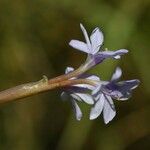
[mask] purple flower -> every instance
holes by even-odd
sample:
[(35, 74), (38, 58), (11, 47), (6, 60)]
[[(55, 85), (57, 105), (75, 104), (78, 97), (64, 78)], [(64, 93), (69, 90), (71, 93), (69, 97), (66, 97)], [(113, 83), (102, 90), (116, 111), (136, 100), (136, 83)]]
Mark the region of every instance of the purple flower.
[(95, 97), (95, 102), (96, 100), (94, 107), (92, 107), (90, 114), (90, 119), (92, 120), (96, 118), (102, 113), (103, 113), (103, 116), (105, 124), (109, 123), (115, 116), (116, 114), (116, 112), (113, 100), (111, 99), (122, 100), (126, 100), (130, 98), (132, 90), (136, 88), (139, 84), (139, 80), (135, 79), (133, 80), (122, 81), (118, 82), (122, 74), (122, 72), (120, 68), (116, 68), (116, 70), (112, 77), (110, 82), (105, 82), (97, 87), (93, 92), (93, 96)]
[(96, 54), (99, 50), (104, 40), (104, 38), (103, 34), (99, 29), (98, 27), (94, 29), (90, 37), (91, 38), (89, 38), (86, 30), (82, 24), (80, 24), (80, 27), (82, 31), (86, 41), (86, 43), (78, 40), (71, 40), (69, 44), (71, 46), (74, 48), (84, 52), (88, 54), (92, 54), (92, 55)]
[[(73, 109), (74, 112), (77, 120), (80, 120), (82, 116), (82, 112), (80, 108), (77, 103), (77, 101), (84, 102), (91, 105), (94, 104), (94, 100), (92, 96), (88, 93), (89, 91), (94, 89), (94, 87), (90, 85), (84, 84), (76, 84), (78, 85), (68, 86), (70, 87), (65, 87), (63, 92), (61, 94), (62, 99), (66, 99), (70, 98), (70, 101), (72, 105)], [(99, 81), (99, 78), (97, 76), (93, 75), (83, 75), (69, 79), (71, 80), (76, 79), (83, 78), (91, 80)], [(65, 72), (66, 74), (71, 72), (75, 70), (71, 67), (67, 67)]]
[(106, 50), (108, 51), (101, 51), (99, 52), (95, 55), (89, 55), (90, 59), (90, 65), (91, 67), (96, 65), (102, 62), (107, 58), (120, 59), (121, 57), (121, 55), (123, 55), (127, 53), (129, 51), (125, 49), (119, 49), (121, 50), (111, 51)]
[(88, 62), (90, 67), (94, 66), (100, 63), (107, 58), (111, 58), (118, 59), (120, 58), (120, 56), (128, 52), (129, 51), (125, 49), (121, 49), (116, 51), (99, 51), (103, 43), (104, 39), (103, 33), (102, 33), (98, 27), (94, 29), (89, 38), (86, 30), (82, 24), (80, 24), (80, 27), (82, 31), (86, 41), (86, 43), (78, 40), (71, 40), (69, 43), (69, 45), (76, 49), (77, 49), (88, 54)]

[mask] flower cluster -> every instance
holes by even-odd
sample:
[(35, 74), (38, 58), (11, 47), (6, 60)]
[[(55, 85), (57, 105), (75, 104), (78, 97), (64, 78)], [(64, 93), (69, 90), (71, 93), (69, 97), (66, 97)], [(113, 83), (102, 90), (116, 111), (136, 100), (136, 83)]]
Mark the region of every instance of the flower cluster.
[(86, 42), (84, 42), (77, 40), (71, 40), (69, 43), (70, 46), (85, 53), (87, 53), (87, 58), (84, 64), (81, 65), (80, 69), (77, 70), (79, 71), (73, 70), (75, 69), (71, 67), (67, 67), (65, 73), (66, 75), (73, 74), (74, 72), (75, 75), (68, 79), (71, 80), (76, 80), (80, 79), (83, 81), (89, 81), (93, 84), (88, 84), (88, 82), (76, 84), (64, 87), (61, 96), (64, 99), (68, 98), (71, 103), (77, 120), (80, 120), (82, 117), (82, 112), (77, 102), (84, 102), (91, 105), (91, 109), (89, 119), (90, 117), (90, 120), (96, 119), (100, 114), (103, 114), (103, 116), (105, 124), (109, 123), (115, 116), (116, 115), (116, 111), (115, 106), (113, 100), (114, 99), (122, 101), (129, 99), (131, 95), (132, 90), (136, 88), (139, 84), (139, 80), (135, 79), (134, 80), (120, 81), (119, 80), (122, 74), (121, 68), (117, 67), (110, 81), (102, 81), (99, 77), (95, 75), (88, 74), (84, 73), (91, 68), (103, 62), (106, 58), (120, 59), (122, 55), (126, 54), (129, 51), (125, 49), (121, 49), (114, 51), (107, 50), (103, 51), (100, 50), (104, 40), (104, 38), (103, 34), (98, 27), (94, 29), (89, 38), (86, 30), (82, 24), (80, 24), (80, 27), (83, 33)]

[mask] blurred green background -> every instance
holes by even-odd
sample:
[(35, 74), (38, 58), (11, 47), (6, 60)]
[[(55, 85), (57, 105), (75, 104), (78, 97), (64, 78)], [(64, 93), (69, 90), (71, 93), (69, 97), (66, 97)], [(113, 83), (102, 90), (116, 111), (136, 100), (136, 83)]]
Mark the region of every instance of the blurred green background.
[(107, 125), (103, 124), (102, 116), (92, 122), (88, 118), (90, 107), (83, 104), (81, 107), (85, 116), (80, 122), (76, 121), (73, 115), (72, 110), (68, 102), (62, 102), (60, 96), (60, 90), (51, 91), (28, 98), (23, 99), (22, 101), (0, 105), (0, 150), (86, 150), (150, 150), (150, 70), (150, 43), (149, 39), (150, 33), (150, 0), (137, 0), (133, 1), (129, 0), (84, 0), (80, 1), (62, 0), (0, 0), (0, 90), (1, 90), (24, 83), (41, 79), (43, 74), (50, 78), (62, 74), (67, 66), (77, 67), (85, 60), (86, 55), (68, 46), (68, 42), (73, 38), (83, 40), (83, 36), (79, 27), (80, 21), (84, 24), (87, 30), (91, 32), (94, 27), (99, 26), (104, 33), (105, 37), (104, 48), (115, 50), (121, 48), (125, 48), (130, 50), (128, 54), (123, 56), (121, 60), (117, 61), (108, 60), (91, 71), (97, 73), (103, 79), (109, 79), (116, 66), (120, 66), (124, 70), (123, 75), (123, 79), (132, 79), (136, 78), (141, 80), (140, 86), (133, 92), (133, 96), (129, 101), (123, 102), (115, 101), (117, 111), (117, 115), (113, 121)]

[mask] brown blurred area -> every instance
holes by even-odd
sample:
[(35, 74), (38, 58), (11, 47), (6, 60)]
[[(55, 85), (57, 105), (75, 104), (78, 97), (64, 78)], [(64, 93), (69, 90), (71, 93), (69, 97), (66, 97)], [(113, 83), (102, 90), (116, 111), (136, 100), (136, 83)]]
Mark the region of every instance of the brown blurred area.
[(0, 0), (0, 91), (23, 83), (40, 80), (44, 74), (50, 78), (64, 73), (65, 67), (70, 66), (77, 67), (85, 60), (86, 56), (78, 51), (69, 47), (68, 42), (72, 39), (80, 39), (84, 40), (78, 24), (82, 22), (90, 33), (94, 27), (98, 26), (104, 32), (105, 40), (103, 48), (107, 48), (113, 50), (124, 48), (129, 49), (129, 53), (116, 61), (108, 60), (96, 67), (91, 72), (100, 75), (101, 79), (109, 79), (116, 66), (120, 66), (123, 70), (123, 79), (140, 79), (141, 83), (139, 87), (134, 91), (131, 99), (125, 102), (115, 101), (117, 111), (117, 115), (114, 120), (107, 125), (103, 123), (102, 116), (92, 122), (88, 118), (90, 107), (86, 105), (81, 105), (84, 114), (83, 118), (80, 122), (76, 121), (73, 115), (72, 110), (68, 102), (62, 102), (60, 96), (60, 90), (51, 91), (21, 100), (21, 101), (0, 105), (0, 150), (86, 150), (150, 150), (150, 68), (150, 53), (149, 49), (150, 45), (150, 0), (135, 0), (137, 1), (124, 0), (120, 1), (116, 0), (84, 0), (80, 1), (62, 0)]

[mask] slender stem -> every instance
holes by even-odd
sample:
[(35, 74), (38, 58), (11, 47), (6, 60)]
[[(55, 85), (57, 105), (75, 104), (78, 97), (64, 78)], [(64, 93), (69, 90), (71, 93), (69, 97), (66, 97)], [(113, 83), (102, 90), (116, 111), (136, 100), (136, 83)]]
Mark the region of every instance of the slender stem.
[(49, 83), (53, 83), (66, 80), (79, 75), (85, 72), (90, 68), (86, 67), (88, 66), (88, 63), (86, 63), (82, 65), (77, 69), (67, 74), (61, 75), (57, 77), (50, 80), (49, 79)]
[(23, 84), (6, 90), (0, 92), (0, 103), (4, 103), (16, 100), (23, 98), (40, 93), (57, 88), (73, 85), (78, 84), (88, 84), (94, 86), (96, 85), (94, 81), (86, 79), (79, 79), (69, 80), (70, 78), (75, 77), (76, 77), (81, 74), (85, 72), (90, 68), (88, 66), (90, 62), (91, 61), (87, 62), (82, 65), (77, 69), (67, 74), (61, 75), (52, 79), (48, 80), (47, 77), (45, 77), (41, 80), (40, 81)]
[(88, 84), (94, 86), (95, 86), (95, 84), (92, 80), (82, 79), (70, 80), (66, 80), (59, 82), (57, 82), (53, 83), (49, 82), (47, 78), (43, 78), (42, 80), (35, 82), (24, 84), (8, 89), (0, 92), (0, 103), (4, 103), (17, 100), (23, 98), (40, 93), (57, 88), (73, 85), (78, 84)]

